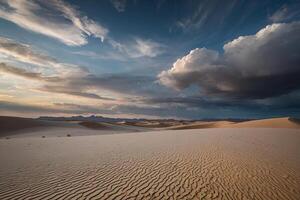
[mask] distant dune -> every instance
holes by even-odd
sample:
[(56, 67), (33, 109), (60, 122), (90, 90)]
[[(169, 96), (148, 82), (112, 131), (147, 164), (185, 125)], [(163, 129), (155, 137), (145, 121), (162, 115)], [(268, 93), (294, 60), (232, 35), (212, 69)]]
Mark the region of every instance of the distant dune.
[(113, 123), (80, 121), (62, 121), (46, 120), (27, 118), (14, 117), (0, 116), (0, 137), (53, 137), (74, 136), (96, 135), (103, 134), (110, 134), (132, 132), (143, 131), (147, 131), (146, 128), (124, 125), (117, 124)]
[(213, 128), (296, 128), (296, 129), (300, 128), (300, 124), (297, 120), (290, 118), (285, 117), (287, 118), (275, 118), (269, 119), (253, 120), (241, 122), (220, 121), (204, 122), (192, 122), (188, 124), (168, 127), (170, 128), (167, 128), (173, 130), (192, 129)]
[(188, 124), (178, 125), (169, 127), (168, 129), (173, 130), (193, 129), (213, 128), (221, 128), (227, 125), (230, 125), (236, 123), (234, 122), (224, 121), (220, 121), (204, 122), (198, 121), (196, 122), (192, 122)]
[(97, 122), (79, 122), (78, 124), (80, 125), (88, 128), (97, 130), (110, 129), (111, 127), (103, 123)]
[(106, 122), (84, 121), (56, 121), (51, 118), (51, 120), (32, 119), (28, 118), (10, 117), (0, 116), (0, 137), (18, 137), (29, 136), (31, 137), (36, 136), (40, 137), (59, 136), (66, 136), (66, 131), (68, 135), (77, 136), (107, 134), (111, 134), (127, 132), (141, 132), (157, 130), (174, 130), (195, 129), (218, 128), (296, 128), (296, 129), (300, 128), (300, 124), (299, 120), (290, 118), (277, 118), (246, 121), (239, 122), (231, 121), (192, 121), (170, 120), (148, 120), (117, 122)]
[(0, 136), (7, 135), (7, 133), (18, 131), (29, 131), (33, 129), (45, 127), (51, 127), (56, 126), (52, 123), (51, 123), (44, 121), (36, 120), (28, 118), (10, 117), (4, 116), (0, 116)]
[(237, 123), (227, 124), (222, 127), (242, 128), (298, 128), (296, 129), (300, 128), (300, 123), (297, 123), (297, 121), (287, 117), (283, 118), (275, 118), (269, 119), (255, 120)]

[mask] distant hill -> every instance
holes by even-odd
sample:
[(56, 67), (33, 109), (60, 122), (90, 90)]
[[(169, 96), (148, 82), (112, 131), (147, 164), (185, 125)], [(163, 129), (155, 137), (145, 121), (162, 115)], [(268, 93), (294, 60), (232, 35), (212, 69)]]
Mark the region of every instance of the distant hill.
[(125, 122), (123, 121), (129, 122), (133, 122), (144, 121), (147, 119), (140, 119), (132, 118), (134, 119), (122, 118), (113, 118), (98, 116), (92, 115), (90, 116), (86, 116), (88, 117), (83, 116), (79, 116), (63, 117), (56, 117), (42, 116), (38, 118), (39, 120), (56, 121), (74, 121), (91, 122), (106, 122), (110, 123)]
[(38, 118), (39, 120), (56, 121), (73, 121), (92, 122), (104, 122), (111, 123), (130, 122), (128, 123), (137, 122), (143, 122), (147, 121), (152, 122), (156, 121), (165, 122), (184, 122), (203, 121), (207, 121), (205, 122), (214, 121), (223, 121), (240, 122), (252, 120), (255, 120), (253, 119), (241, 119), (235, 118), (237, 119), (231, 118), (227, 118), (217, 119), (209, 118), (194, 120), (187, 120), (167, 119), (155, 119), (135, 118), (112, 118), (100, 116), (90, 115), (92, 116), (82, 116), (78, 115), (80, 116), (62, 117), (58, 117), (42, 116)]

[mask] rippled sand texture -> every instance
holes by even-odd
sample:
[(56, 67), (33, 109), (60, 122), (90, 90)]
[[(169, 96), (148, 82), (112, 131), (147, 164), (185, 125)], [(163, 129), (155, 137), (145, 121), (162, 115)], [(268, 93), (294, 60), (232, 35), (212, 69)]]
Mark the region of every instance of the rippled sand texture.
[(0, 199), (264, 199), (300, 199), (300, 131), (291, 129), (204, 129), (202, 130), (188, 130), (93, 136), (62, 138), (31, 138), (0, 140)]

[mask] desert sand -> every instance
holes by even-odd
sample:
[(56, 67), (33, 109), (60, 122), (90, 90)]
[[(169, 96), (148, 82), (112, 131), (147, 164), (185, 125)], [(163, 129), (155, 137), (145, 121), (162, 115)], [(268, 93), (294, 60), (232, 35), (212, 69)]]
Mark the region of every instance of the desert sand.
[(53, 137), (49, 138), (31, 137), (4, 139), (0, 139), (0, 199), (160, 199), (285, 199), (300, 199), (300, 133), (298, 129), (250, 128), (212, 128), (208, 129), (176, 130), (119, 134), (72, 137)]
[(240, 122), (224, 121), (214, 121), (206, 122), (200, 121), (192, 122), (187, 124), (171, 126), (166, 128), (167, 129), (175, 130), (192, 129), (214, 128), (288, 128), (299, 129), (300, 127), (300, 123), (298, 120), (286, 117), (282, 118), (272, 118), (270, 119), (252, 120)]

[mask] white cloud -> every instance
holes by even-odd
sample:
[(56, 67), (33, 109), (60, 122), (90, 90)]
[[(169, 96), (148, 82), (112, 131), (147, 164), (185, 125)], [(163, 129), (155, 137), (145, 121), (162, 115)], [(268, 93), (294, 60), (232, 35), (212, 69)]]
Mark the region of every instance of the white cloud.
[(193, 84), (198, 85), (201, 91), (208, 94), (219, 94), (239, 97), (256, 98), (262, 98), (284, 94), (294, 90), (299, 89), (300, 79), (300, 58), (299, 54), (300, 50), (300, 22), (274, 24), (267, 26), (259, 31), (254, 35), (242, 36), (224, 45), (224, 55), (219, 55), (218, 51), (210, 50), (204, 48), (192, 50), (189, 54), (177, 60), (171, 69), (161, 72), (158, 76), (160, 82), (164, 85), (180, 90), (188, 87)]
[(136, 44), (133, 47), (133, 51), (135, 51), (137, 52), (133, 54), (138, 57), (141, 56), (155, 57), (160, 54), (162, 53), (162, 45), (158, 43), (148, 40), (137, 39), (135, 40)]
[(90, 19), (86, 16), (82, 16), (80, 12), (71, 5), (61, 0), (50, 0), (46, 1), (38, 0), (4, 0), (0, 2), (0, 18), (2, 18), (12, 22), (25, 29), (57, 39), (67, 45), (76, 46), (84, 45), (88, 43), (88, 37), (94, 37), (102, 40), (107, 39), (110, 45), (117, 49), (122, 53), (132, 58), (144, 57), (155, 57), (163, 52), (163, 45), (160, 44), (151, 40), (147, 40), (136, 38), (130, 42), (122, 44), (107, 36), (109, 31), (98, 23)]
[(218, 66), (219, 60), (219, 54), (215, 51), (209, 50), (205, 48), (197, 49), (191, 50), (189, 54), (179, 59), (174, 63), (172, 68), (167, 71), (164, 71), (159, 74), (159, 78), (161, 83), (169, 87), (179, 90), (183, 89), (187, 87), (191, 84), (197, 81), (198, 77), (192, 75), (195, 74), (205, 72), (205, 71)]
[(87, 44), (87, 36), (91, 36), (99, 38), (103, 41), (109, 31), (99, 24), (88, 18), (80, 15), (79, 11), (70, 5), (60, 0), (50, 0), (46, 1), (36, 0), (4, 0), (0, 2), (0, 17), (16, 24), (25, 29), (54, 38), (70, 46), (77, 46)]
[(151, 40), (145, 40), (140, 38), (136, 38), (132, 41), (124, 44), (114, 41), (116, 40), (109, 40), (110, 44), (121, 52), (132, 58), (146, 57), (150, 57), (152, 58), (157, 56), (163, 53), (165, 48), (166, 47), (162, 44), (155, 42)]

